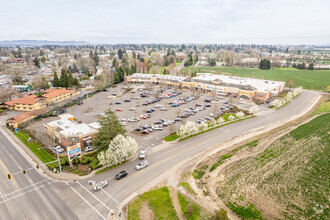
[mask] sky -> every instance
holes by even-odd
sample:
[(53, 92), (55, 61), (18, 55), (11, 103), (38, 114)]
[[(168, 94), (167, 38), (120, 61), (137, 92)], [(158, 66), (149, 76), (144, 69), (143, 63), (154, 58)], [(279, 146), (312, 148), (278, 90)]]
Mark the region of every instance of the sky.
[(12, 1), (0, 0), (0, 40), (19, 40), (26, 39), (33, 40), (84, 41), (94, 43), (105, 43), (109, 44), (126, 43), (169, 43), (226, 44), (230, 43), (239, 44), (330, 44), (330, 0), (324, 0), (27, 0), (18, 0)]

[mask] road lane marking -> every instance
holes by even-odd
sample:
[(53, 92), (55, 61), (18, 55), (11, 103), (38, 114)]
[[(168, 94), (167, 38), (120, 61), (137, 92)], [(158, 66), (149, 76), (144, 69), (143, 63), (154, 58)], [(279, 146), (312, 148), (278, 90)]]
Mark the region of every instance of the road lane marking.
[(0, 198), (2, 198), (6, 196), (10, 195), (23, 190), (27, 188), (31, 187), (35, 185), (37, 185), (43, 182), (48, 181), (46, 178), (45, 180), (41, 181), (25, 187), (14, 191), (7, 194), (1, 196)]
[(88, 204), (91, 208), (105, 220), (107, 219), (102, 215), (101, 214), (97, 209), (93, 206), (84, 198), (68, 183), (65, 181), (64, 181), (76, 194)]
[[(10, 172), (2, 160), (0, 158), (0, 163), (7, 172), (7, 174), (10, 174)], [(12, 174), (11, 177), (11, 178), (18, 189), (20, 188), (18, 184)]]
[(28, 191), (17, 195), (5, 200), (1, 201), (0, 204), (2, 204), (3, 203), (11, 200), (21, 196), (25, 194), (36, 190), (46, 186), (47, 185), (52, 183), (48, 183), (48, 184), (43, 185), (36, 188), (32, 189)]
[(80, 183), (77, 181), (76, 181), (81, 187), (91, 195), (97, 200), (104, 206), (109, 210), (111, 209), (103, 203), (100, 199), (93, 194)]

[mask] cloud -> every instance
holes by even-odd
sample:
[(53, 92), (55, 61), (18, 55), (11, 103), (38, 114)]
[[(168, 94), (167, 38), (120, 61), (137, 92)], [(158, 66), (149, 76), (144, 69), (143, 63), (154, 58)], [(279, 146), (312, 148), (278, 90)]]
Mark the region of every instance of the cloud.
[(0, 23), (0, 40), (27, 39), (72, 40), (82, 40), (101, 43), (215, 43), (246, 43), (269, 44), (329, 44), (330, 30), (327, 23), (330, 19), (328, 11), (330, 7), (330, 1), (324, 0), (313, 1), (305, 0), (177, 0), (168, 0), (164, 1), (158, 0), (123, 1), (105, 0), (85, 1), (72, 0), (44, 1), (40, 0), (26, 1), (21, 0), (14, 5), (7, 2), (2, 3), (2, 7), (7, 9), (0, 14), (0, 19), (5, 22)]

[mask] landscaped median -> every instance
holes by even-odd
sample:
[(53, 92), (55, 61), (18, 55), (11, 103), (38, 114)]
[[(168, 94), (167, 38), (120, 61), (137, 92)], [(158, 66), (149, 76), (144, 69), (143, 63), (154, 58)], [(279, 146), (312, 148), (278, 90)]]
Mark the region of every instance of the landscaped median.
[(164, 140), (169, 142), (174, 141), (178, 139), (179, 142), (187, 139), (204, 133), (221, 127), (227, 125), (240, 121), (245, 120), (256, 116), (252, 115), (249, 115), (244, 117), (240, 117), (235, 114), (229, 113), (222, 115), (222, 121), (220, 121), (221, 119), (216, 120), (205, 123), (207, 125), (201, 125), (199, 129), (196, 132), (188, 134), (189, 135), (180, 135), (180, 131), (173, 133), (170, 135), (164, 138)]

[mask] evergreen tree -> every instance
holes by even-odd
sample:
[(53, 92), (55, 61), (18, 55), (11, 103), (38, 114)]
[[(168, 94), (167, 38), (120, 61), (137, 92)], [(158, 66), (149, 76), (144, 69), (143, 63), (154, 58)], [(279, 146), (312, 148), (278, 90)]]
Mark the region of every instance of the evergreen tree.
[(80, 71), (79, 70), (77, 66), (76, 67), (76, 63), (75, 62), (72, 69), (72, 73), (76, 73)]
[(312, 63), (311, 62), (308, 66), (308, 70), (314, 70), (314, 64)]
[[(198, 54), (196, 53), (194, 61), (195, 65), (199, 60)], [(195, 45), (195, 47), (196, 47), (196, 46)]]
[(60, 85), (59, 79), (57, 74), (55, 70), (54, 74), (53, 81), (52, 85), (53, 83), (53, 87), (54, 87), (58, 88)]
[(71, 71), (69, 72), (68, 81), (68, 87), (69, 87), (73, 86), (74, 80), (73, 76)]
[(270, 67), (270, 60), (264, 59), (263, 58), (260, 62), (259, 67), (259, 69), (270, 69), (271, 65)]
[(61, 70), (60, 83), (60, 87), (64, 87), (67, 88), (68, 86), (68, 77), (67, 72), (64, 68)]
[(33, 60), (35, 66), (39, 68), (40, 68), (40, 61), (38, 57), (34, 57), (36, 58)]
[(118, 56), (119, 60), (121, 60), (123, 56), (123, 52), (120, 48), (118, 51)]
[(93, 58), (94, 62), (95, 60), (95, 65), (98, 66), (99, 64), (99, 57), (97, 53), (97, 51), (95, 51)]
[(80, 84), (77, 78), (74, 78), (73, 85), (74, 86), (78, 87), (79, 89), (80, 85)]
[(120, 134), (124, 135), (126, 131), (125, 130), (118, 119), (116, 115), (110, 110), (112, 109), (108, 109), (105, 113), (105, 117), (100, 117), (99, 121), (100, 127), (95, 139), (94, 140), (94, 145), (97, 149), (102, 150), (103, 150), (107, 149), (110, 143), (116, 136)]

